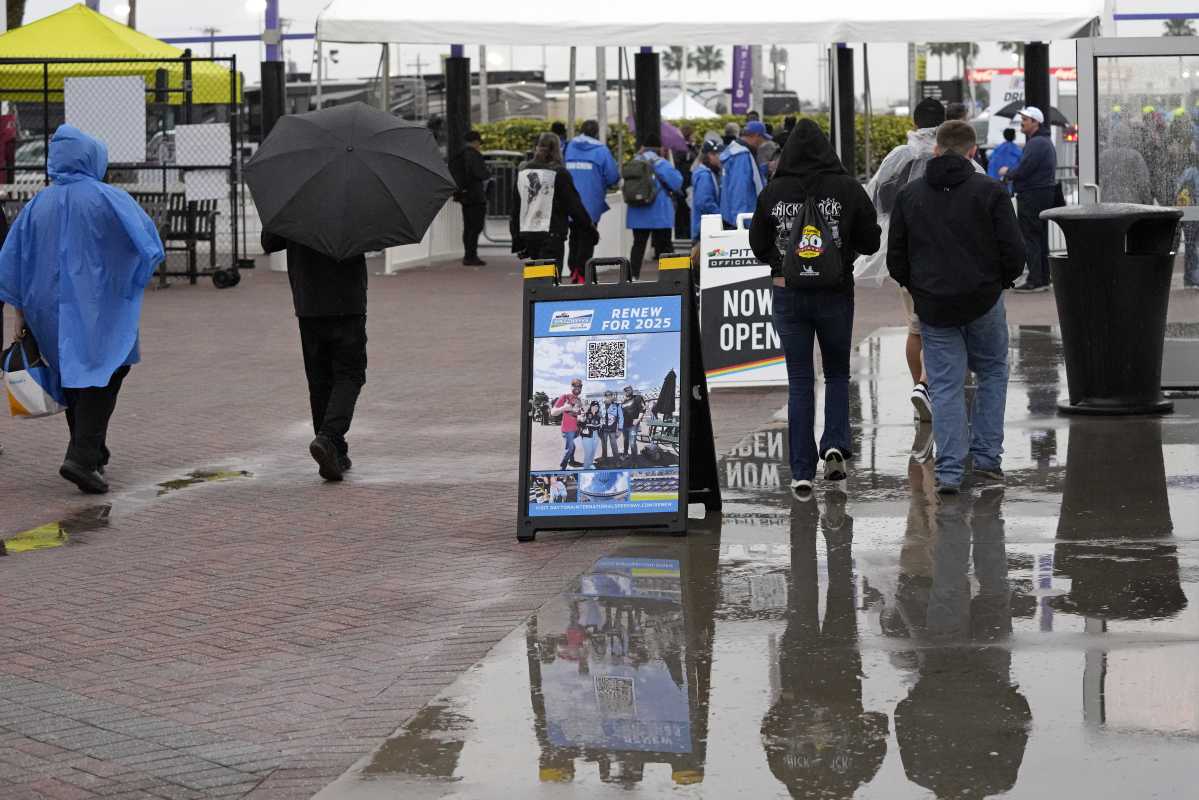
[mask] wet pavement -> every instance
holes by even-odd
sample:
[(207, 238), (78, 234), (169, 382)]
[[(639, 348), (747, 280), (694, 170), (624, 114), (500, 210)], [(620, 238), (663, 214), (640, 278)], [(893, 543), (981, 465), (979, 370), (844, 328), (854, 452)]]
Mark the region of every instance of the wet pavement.
[(806, 503), (789, 494), (785, 426), (778, 422), (750, 435), (721, 458), (725, 513), (696, 520), (690, 536), (615, 538), (608, 552), (366, 758), (316, 796), (322, 800), (630, 795), (700, 797), (1185, 797), (1194, 791), (1199, 736), (1199, 394), (1174, 393), (1176, 414), (1159, 418), (1068, 418), (1055, 413), (1066, 386), (1056, 334), (1046, 325), (1012, 329), (1012, 384), (1008, 395), (1004, 489), (968, 484), (962, 496), (941, 501), (932, 490), (931, 465), (909, 457), (920, 432), (912, 422), (903, 373), (903, 333), (890, 329), (859, 344), (851, 396), (856, 456), (844, 493), (823, 488)]

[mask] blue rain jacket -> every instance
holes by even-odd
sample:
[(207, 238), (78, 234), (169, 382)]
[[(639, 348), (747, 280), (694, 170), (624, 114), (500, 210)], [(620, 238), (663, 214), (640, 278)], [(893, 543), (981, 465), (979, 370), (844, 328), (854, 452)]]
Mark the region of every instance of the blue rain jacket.
[(639, 154), (636, 158), (650, 161), (653, 165), (655, 175), (659, 183), (659, 189), (652, 205), (627, 208), (626, 227), (633, 230), (646, 229), (674, 229), (675, 208), (671, 193), (681, 191), (683, 180), (681, 173), (666, 160), (652, 150)]
[(699, 240), (701, 220), (704, 215), (720, 214), (720, 186), (717, 177), (707, 165), (701, 165), (692, 170), (692, 183), (693, 189), (691, 207), (691, 240)]
[(722, 172), (720, 202), (720, 212), (726, 225), (735, 227), (738, 214), (753, 214), (756, 208), (758, 196), (764, 187), (765, 182), (752, 150), (739, 139), (728, 145), (721, 153)]
[(57, 129), (49, 145), (49, 171), (52, 184), (37, 194), (16, 219), (0, 254), (0, 300), (21, 309), (49, 365), (59, 374), (63, 388), (105, 387), (118, 367), (139, 362), (138, 329), (144, 288), (164, 256), (162, 243), (152, 221), (128, 193), (101, 182), (107, 168), (107, 150), (101, 142), (66, 124)]
[[(998, 171), (1005, 166), (1011, 169), (1018, 165), (1022, 157), (1023, 151), (1021, 147), (1014, 142), (1004, 141), (993, 150), (989, 157), (987, 175), (997, 180), (1003, 180)], [(1005, 186), (1010, 194), (1012, 190), (1012, 185), (1008, 182)]]
[(602, 215), (609, 209), (606, 199), (607, 188), (620, 182), (620, 172), (617, 162), (607, 147), (596, 139), (583, 135), (578, 135), (567, 144), (564, 159), (577, 191), (593, 222), (598, 224)]

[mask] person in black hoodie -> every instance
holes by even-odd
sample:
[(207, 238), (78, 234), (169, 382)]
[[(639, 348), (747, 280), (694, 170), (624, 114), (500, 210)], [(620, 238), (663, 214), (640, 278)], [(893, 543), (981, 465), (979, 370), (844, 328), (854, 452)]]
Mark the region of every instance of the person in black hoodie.
[[(973, 128), (967, 123), (949, 120), (938, 129), (935, 156), (929, 163), (923, 179), (911, 182), (899, 193), (890, 223), (887, 265), (892, 278), (911, 292), (921, 324), (924, 357), (932, 403), (938, 492), (956, 494), (962, 481), (967, 453), (973, 456), (974, 475), (990, 480), (1002, 480), (1001, 460), (1008, 371), (1007, 351), (1008, 335), (1002, 292), (1021, 274), (1024, 242), (1006, 190), (996, 181), (976, 172), (970, 160), (977, 148)], [(968, 367), (976, 373), (978, 386), (974, 407), (972, 434), (966, 412), (964, 385)]]
[[(544, 133), (539, 137), (532, 159), (520, 165), (515, 183), (510, 222), (513, 252), (523, 259), (543, 259), (556, 261), (560, 270), (564, 257), (566, 235), (572, 218), (577, 226), (587, 229), (591, 217), (582, 202), (562, 158), (559, 137), (553, 133)], [(594, 224), (590, 224), (588, 233), (598, 240)]]
[(450, 161), (450, 171), (458, 187), (454, 197), (462, 206), (464, 227), (463, 232), (464, 257), (463, 264), (467, 266), (486, 266), (485, 262), (478, 257), (478, 240), (485, 227), (487, 200), (486, 185), (491, 177), (491, 172), (481, 153), (482, 137), (478, 131), (470, 130), (464, 136), (465, 144), (461, 151)]
[[(874, 206), (860, 184), (847, 173), (820, 128), (810, 120), (801, 120), (789, 137), (774, 177), (760, 193), (749, 233), (750, 246), (758, 260), (770, 264), (773, 283), (773, 323), (782, 342), (789, 376), (788, 412), (792, 489), (801, 493), (811, 492), (819, 455), (825, 462), (825, 479), (837, 481), (847, 478), (845, 460), (850, 457), (849, 392), (849, 366), (854, 310), (853, 260), (860, 254), (872, 254), (879, 248), (881, 233)], [(808, 289), (789, 285), (782, 268), (793, 220), (801, 216), (807, 195), (815, 195), (820, 212), (837, 242), (843, 261), (843, 283), (836, 288)], [(819, 338), (825, 381), (825, 424), (818, 452), (814, 438), (814, 394), (813, 343)]]
[(340, 262), (328, 256), (265, 230), (260, 239), (265, 253), (286, 250), (289, 282), (292, 290), (295, 313), (298, 318), (315, 435), (308, 449), (318, 465), (320, 476), (328, 481), (340, 481), (351, 466), (346, 439), (361, 389), (364, 384), (367, 361), (366, 345), (367, 271), (364, 254)]

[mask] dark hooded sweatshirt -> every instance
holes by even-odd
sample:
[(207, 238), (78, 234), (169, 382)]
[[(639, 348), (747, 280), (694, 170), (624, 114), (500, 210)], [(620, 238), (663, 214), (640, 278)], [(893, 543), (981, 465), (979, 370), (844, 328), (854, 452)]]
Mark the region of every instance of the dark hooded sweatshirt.
[(890, 222), (887, 263), (891, 277), (911, 292), (920, 322), (939, 327), (961, 327), (984, 315), (1022, 272), (1024, 263), (1024, 244), (1009, 195), (998, 181), (977, 173), (969, 160), (950, 152), (929, 161), (924, 178), (910, 183), (900, 192)]
[(853, 291), (853, 260), (860, 254), (871, 255), (879, 249), (881, 232), (874, 207), (861, 185), (847, 173), (820, 128), (810, 120), (801, 120), (788, 138), (775, 174), (759, 196), (749, 234), (750, 245), (758, 261), (770, 264), (772, 277), (781, 277), (784, 257), (788, 244), (792, 221), (800, 215), (809, 192), (814, 194), (840, 248), (845, 266), (841, 291)]

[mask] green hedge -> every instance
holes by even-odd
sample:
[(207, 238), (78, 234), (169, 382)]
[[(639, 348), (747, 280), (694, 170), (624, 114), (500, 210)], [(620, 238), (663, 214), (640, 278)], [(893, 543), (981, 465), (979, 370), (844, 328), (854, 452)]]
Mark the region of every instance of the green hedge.
[[(550, 124), (554, 121), (528, 118), (517, 118), (498, 122), (476, 125), (475, 129), (481, 133), (483, 150), (508, 150), (523, 152), (531, 150), (538, 135), (549, 130)], [(873, 115), (872, 120), (872, 172), (891, 149), (906, 142), (906, 134), (912, 127), (909, 118), (890, 115)], [(744, 116), (725, 115), (714, 119), (690, 120), (671, 120), (677, 127), (690, 126), (698, 138), (709, 131), (723, 132), (726, 122), (744, 123)], [(608, 146), (615, 152), (617, 147), (619, 133), (623, 133), (624, 151), (622, 161), (632, 157), (634, 150), (633, 138), (623, 124), (611, 124), (609, 128)], [(864, 173), (865, 155), (865, 115), (859, 114), (856, 118), (856, 160), (860, 172)], [(799, 115), (812, 119), (827, 133), (828, 127), (828, 114)], [(782, 116), (764, 118), (777, 129), (782, 129), (783, 120)]]

